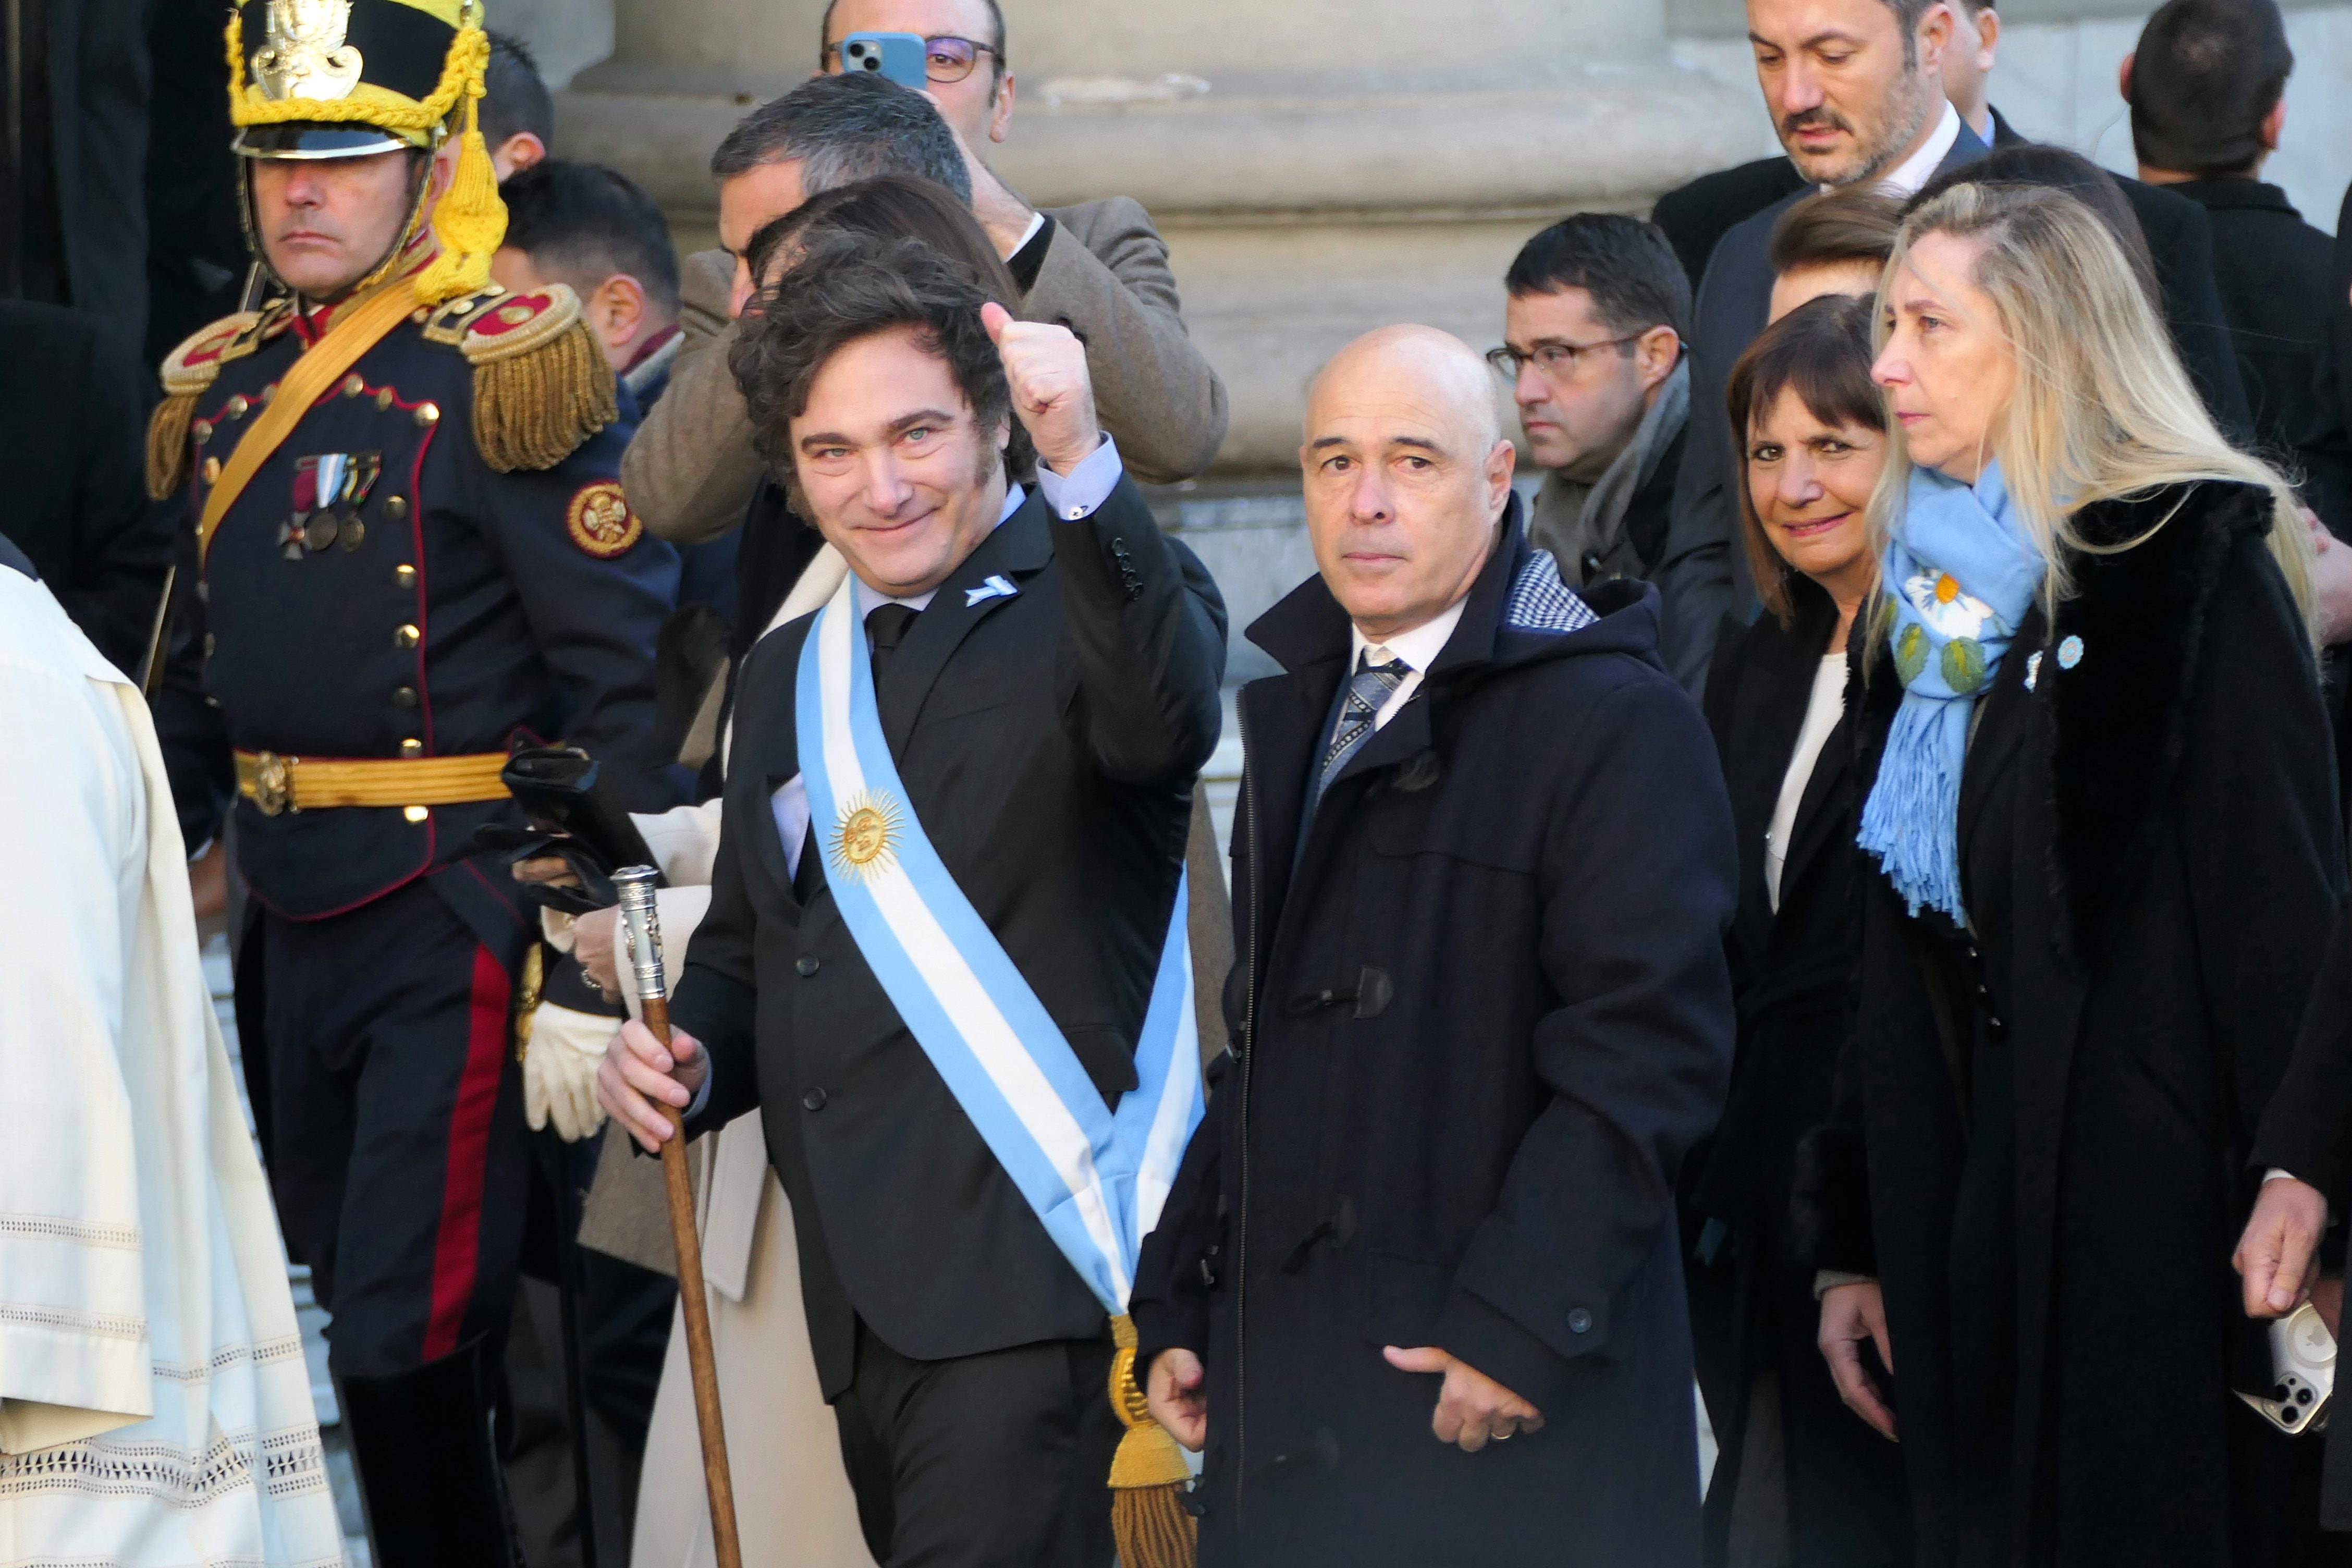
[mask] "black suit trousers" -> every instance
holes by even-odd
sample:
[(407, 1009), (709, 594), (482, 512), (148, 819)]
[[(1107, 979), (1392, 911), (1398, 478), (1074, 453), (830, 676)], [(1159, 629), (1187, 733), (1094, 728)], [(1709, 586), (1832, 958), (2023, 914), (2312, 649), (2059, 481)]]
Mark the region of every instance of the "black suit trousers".
[(919, 1362), (892, 1350), (861, 1321), (856, 1326), (856, 1368), (851, 1384), (834, 1404), (844, 1456), (869, 1551), (884, 1568), (919, 1563), (934, 1568), (1102, 1568), (1114, 1561), (1108, 1476), (1122, 1428), (1106, 1394), (1114, 1349), (1110, 1341), (1054, 1341), (947, 1360)]

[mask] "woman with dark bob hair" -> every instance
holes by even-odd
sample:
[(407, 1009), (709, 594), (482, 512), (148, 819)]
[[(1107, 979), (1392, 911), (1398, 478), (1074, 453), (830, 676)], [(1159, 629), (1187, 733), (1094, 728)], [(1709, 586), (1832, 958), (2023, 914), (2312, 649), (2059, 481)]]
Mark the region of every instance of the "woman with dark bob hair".
[(1742, 637), (1721, 645), (1706, 687), (1706, 705), (1733, 807), (1741, 858), (1738, 908), (1726, 942), (1739, 1019), (1731, 1090), (1719, 1131), (1686, 1176), (1686, 1213), (1702, 1226), (1689, 1279), (1699, 1372), (1720, 1452), (1706, 1501), (1709, 1562), (1860, 1565), (1905, 1562), (1910, 1554), (1899, 1453), (1845, 1411), (1816, 1347), (1812, 1267), (1796, 1254), (1787, 1223), (1792, 1162), (1800, 1137), (1829, 1116), (1833, 1072), (1848, 1026), (1857, 934), (1853, 899), (1860, 873), (1848, 706), (1850, 634), (1877, 586), (1865, 516), (1887, 454), (1883, 395), (1871, 380), (1873, 301), (1832, 293), (1799, 305), (1763, 331), (1732, 370), (1727, 388), (1731, 427), (1738, 434), (1742, 536), (1765, 611)]
[(1881, 289), (1875, 379), (1888, 391), (1891, 453), (1870, 513), (1885, 589), (1866, 628), (1867, 678), (1859, 690), (1863, 963), (1840, 1115), (1801, 1150), (1798, 1182), (1822, 1292), (1819, 1339), (1848, 1405), (1902, 1447), (1919, 1563), (2253, 1568), (2302, 1561), (2295, 1538), (2314, 1531), (2318, 1446), (2270, 1426), (2235, 1392), (2269, 1392), (2266, 1324), (2247, 1316), (2229, 1260), (2270, 1167), (2293, 1182), (2302, 1154), (2261, 1140), (2344, 883), (2338, 809), (2305, 602), (2309, 542), (2286, 482), (2216, 430), (2123, 247), (2080, 200), (2050, 189), (1958, 184), (1907, 217)]

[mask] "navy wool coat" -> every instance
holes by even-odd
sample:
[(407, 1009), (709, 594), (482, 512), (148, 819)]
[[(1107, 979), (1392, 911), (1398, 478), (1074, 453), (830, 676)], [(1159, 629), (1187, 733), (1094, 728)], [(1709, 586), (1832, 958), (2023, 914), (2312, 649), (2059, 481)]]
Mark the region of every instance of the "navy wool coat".
[[(1300, 834), (1310, 766), (1322, 752), (1349, 647), (1349, 620), (1320, 579), (1308, 581), (1250, 629), (1285, 669), (1240, 695), (1246, 768), (1234, 853), (1238, 961), (1226, 996), (1236, 1044), (1139, 1270), (1136, 1314), (1144, 1353), (1188, 1346), (1208, 1363), (1209, 1436), (1200, 1508), (1202, 1563), (1696, 1563), (1699, 1539), (1691, 1359), (1674, 1212), (1678, 1163), (1718, 1114), (1734, 1033), (1722, 939), (1734, 905), (1736, 860), (1721, 776), (1701, 716), (1657, 660), (1655, 590), (1616, 582), (1589, 591), (1598, 621), (1569, 632), (1529, 605), (1567, 601), (1551, 558), (1527, 546), (1515, 502), (1456, 629), (1413, 698), (1351, 758)], [(1390, 1367), (1381, 1347), (1440, 1345), (1538, 1405), (1548, 1425), (1473, 1456), (1438, 1443), (1430, 1427), (1441, 1380)]]

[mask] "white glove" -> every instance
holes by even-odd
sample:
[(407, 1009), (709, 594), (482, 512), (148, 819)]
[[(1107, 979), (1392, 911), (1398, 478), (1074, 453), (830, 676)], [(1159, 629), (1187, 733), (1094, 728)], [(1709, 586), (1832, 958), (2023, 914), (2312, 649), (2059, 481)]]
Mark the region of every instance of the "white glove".
[(620, 1021), (542, 1002), (532, 1015), (521, 1066), (528, 1123), (534, 1131), (545, 1128), (551, 1121), (562, 1141), (574, 1143), (595, 1133), (606, 1117), (596, 1092), (597, 1073)]

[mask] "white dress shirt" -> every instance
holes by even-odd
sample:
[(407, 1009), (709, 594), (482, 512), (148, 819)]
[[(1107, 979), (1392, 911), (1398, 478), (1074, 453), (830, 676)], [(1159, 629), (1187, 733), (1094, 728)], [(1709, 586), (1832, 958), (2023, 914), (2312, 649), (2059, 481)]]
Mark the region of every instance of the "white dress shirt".
[(1352, 628), (1348, 679), (1361, 669), (1401, 659), (1409, 666), (1409, 672), (1374, 713), (1374, 731), (1383, 728), (1418, 689), (1426, 670), (1445, 646), (1463, 616), (1467, 594), (1433, 619), (1378, 644), (1371, 643), (1360, 629)]
[(1946, 100), (1937, 126), (1918, 150), (1879, 182), (1878, 190), (1896, 199), (1909, 199), (1928, 183), (1958, 138), (1962, 123), (1957, 110)]

